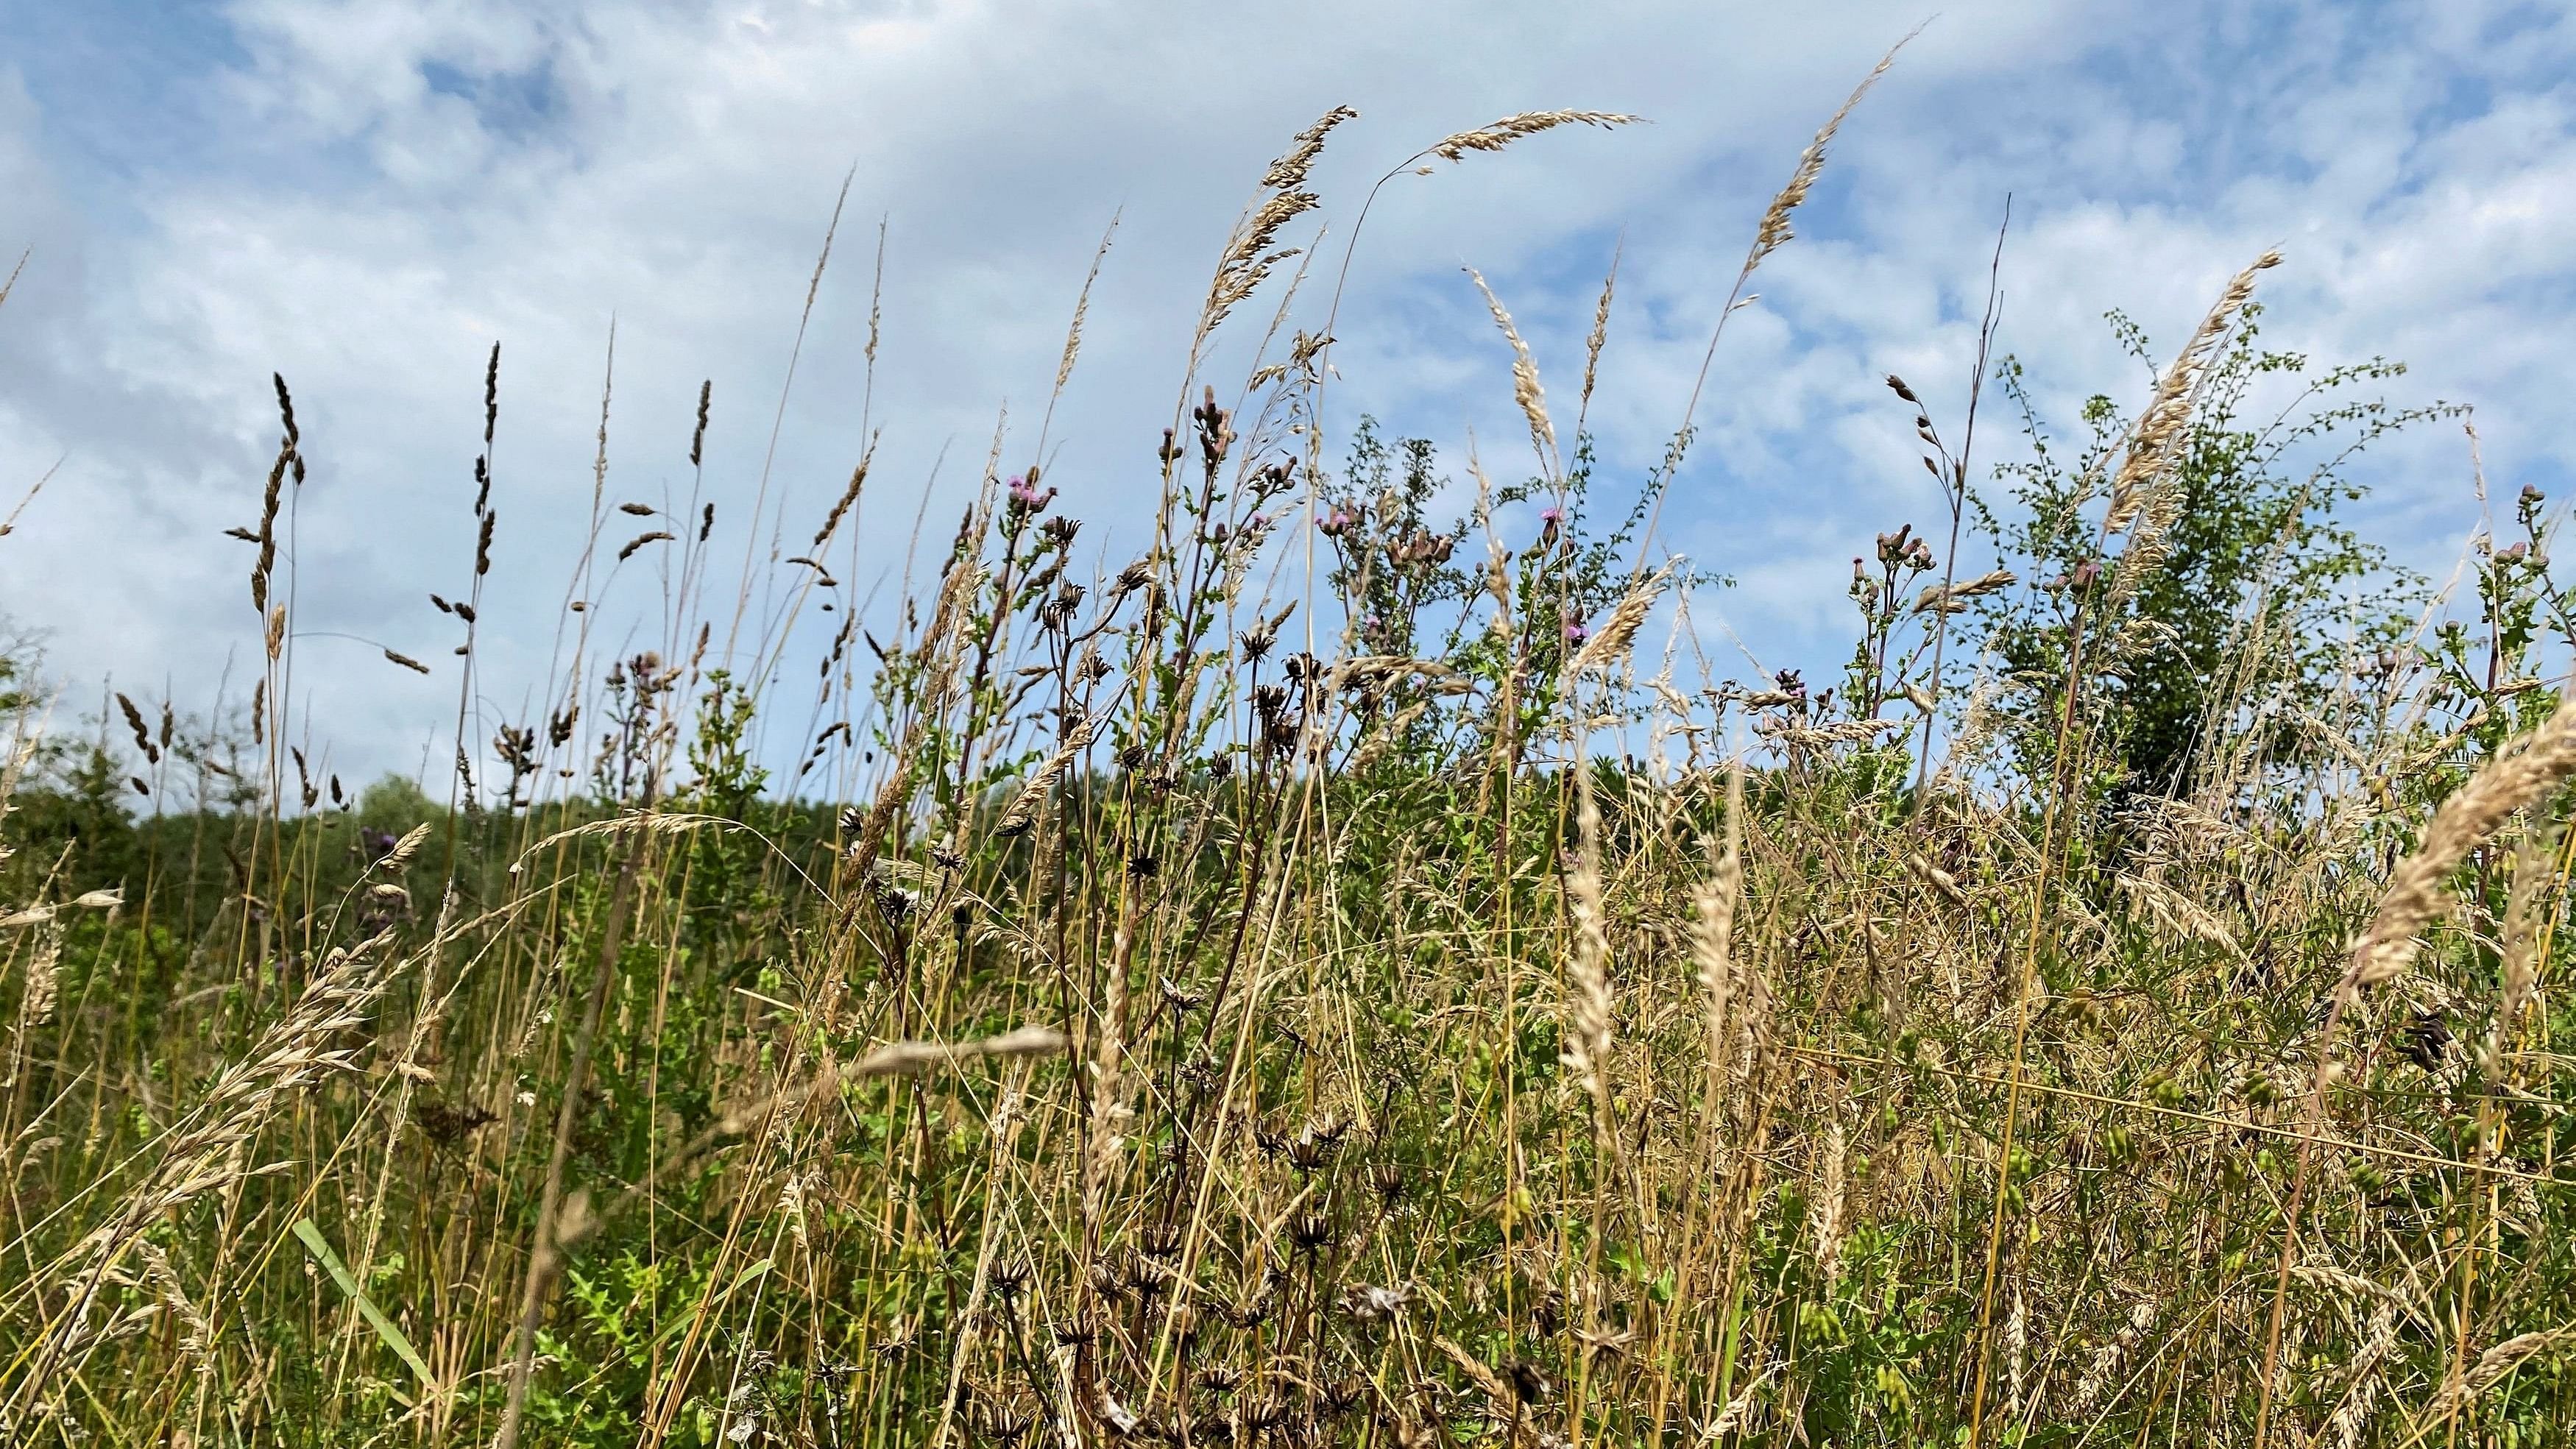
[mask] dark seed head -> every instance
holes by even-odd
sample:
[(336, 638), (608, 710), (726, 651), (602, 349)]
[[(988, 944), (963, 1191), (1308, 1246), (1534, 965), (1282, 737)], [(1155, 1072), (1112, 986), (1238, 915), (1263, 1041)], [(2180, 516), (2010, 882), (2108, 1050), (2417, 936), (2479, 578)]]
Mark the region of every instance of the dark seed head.
[(1533, 1405), (1543, 1402), (1553, 1394), (1555, 1386), (1547, 1374), (1534, 1363), (1526, 1359), (1518, 1359), (1511, 1366), (1509, 1378), (1515, 1396), (1525, 1405)]
[(1292, 1242), (1301, 1252), (1314, 1253), (1332, 1241), (1333, 1231), (1330, 1219), (1320, 1214), (1301, 1214), (1291, 1219), (1288, 1230)]

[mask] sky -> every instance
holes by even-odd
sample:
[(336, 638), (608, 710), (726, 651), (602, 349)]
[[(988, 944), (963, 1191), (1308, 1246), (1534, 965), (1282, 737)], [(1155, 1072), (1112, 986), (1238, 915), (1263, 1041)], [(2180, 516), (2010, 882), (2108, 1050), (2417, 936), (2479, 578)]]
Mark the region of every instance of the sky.
[[(700, 382), (713, 382), (703, 486), (730, 549), (753, 548), (752, 513), (810, 528), (882, 429), (843, 593), (887, 608), (925, 497), (940, 533), (1002, 430), (1005, 472), (1032, 456), (1077, 293), (1114, 218), (1076, 373), (1046, 425), (1048, 479), (1110, 567), (1135, 553), (1208, 270), (1271, 156), (1329, 107), (1354, 107), (1315, 171), (1327, 267), (1350, 255), (1325, 423), (1337, 438), (1365, 412), (1508, 476), (1528, 471), (1507, 350), (1463, 268), (1476, 267), (1515, 315), (1558, 407), (1577, 390), (1595, 299), (1615, 253), (1619, 285), (1591, 417), (1606, 491), (1634, 487), (1665, 449), (1756, 221), (1815, 129), (1891, 43), (1922, 29), (1836, 139), (1824, 178), (1726, 332), (1656, 542), (1734, 580), (1692, 600), (1700, 645), (1723, 670), (1831, 665), (1849, 649), (1848, 562), (1879, 532), (1941, 510), (1885, 374), (1903, 373), (1946, 429), (1962, 418), (1998, 223), (2011, 198), (1998, 349), (2023, 361), (2042, 409), (2068, 430), (2085, 395), (2142, 396), (2148, 380), (2102, 320), (2121, 308), (2167, 352), (2234, 273), (2270, 246), (2287, 259), (2263, 279), (2266, 338), (2326, 361), (2405, 360), (2392, 401), (2474, 406), (2490, 493), (2569, 480), (2576, 438), (2557, 415), (2576, 388), (2576, 10), (2526, 3), (1881, 3), (1344, 3), (1292, 7), (899, 0), (246, 0), (0, 4), (0, 261), (27, 256), (0, 316), (0, 511), (48, 479), (0, 546), (0, 620), (40, 634), (72, 715), (115, 688), (198, 712), (252, 675), (260, 646), (243, 543), (277, 439), (272, 371), (291, 384), (311, 474), (294, 496), (297, 733), (351, 780), (424, 770), (453, 746), (458, 625), (426, 602), (469, 583), (486, 351), (502, 343), (493, 561), (473, 705), (477, 731), (538, 716), (591, 501), (613, 324), (607, 495), (661, 505), (700, 486), (686, 457)], [(2467, 439), (2446, 423), (2376, 450), (2364, 523), (2437, 578), (2478, 521)], [(1388, 183), (1353, 233), (1373, 181), (1434, 138), (1518, 111), (1562, 107), (1634, 113), (1647, 123), (1608, 132), (1574, 127)], [(650, 643), (663, 584), (651, 553), (617, 571), (601, 626)], [(1211, 375), (1239, 377), (1268, 300), (1247, 307)], [(1291, 325), (1319, 326), (1329, 284), (1301, 293)], [(1989, 412), (1980, 448), (2010, 458), (2010, 420)], [(814, 264), (846, 177), (841, 226), (819, 286)], [(882, 235), (878, 360), (865, 359)], [(431, 663), (427, 679), (386, 664), (379, 645)]]

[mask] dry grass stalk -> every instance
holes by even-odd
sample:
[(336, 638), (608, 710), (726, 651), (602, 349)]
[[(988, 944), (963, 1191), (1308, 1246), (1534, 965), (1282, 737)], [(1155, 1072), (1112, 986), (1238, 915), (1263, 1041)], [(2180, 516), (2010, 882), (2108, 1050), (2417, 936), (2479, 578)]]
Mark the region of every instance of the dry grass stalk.
[[(2253, 296), (2257, 274), (2280, 264), (2280, 252), (2269, 249), (2232, 280), (2158, 382), (2154, 394), (2132, 428), (2120, 466), (2113, 475), (2103, 529), (2106, 536), (2129, 530), (2131, 537), (2114, 568), (2106, 596), (2113, 605), (2128, 599), (2169, 557), (2180, 496), (2171, 476), (2176, 454), (2189, 435), (2202, 384), (2234, 322)], [(2114, 659), (2124, 657), (2150, 641), (2125, 639), (2110, 652)]]
[(2124, 873), (2117, 878), (2119, 888), (2167, 930), (2180, 937), (2215, 945), (2241, 961), (2246, 954), (2231, 929), (2209, 909), (2151, 875)]
[(1929, 613), (1956, 614), (1964, 612), (1971, 601), (2008, 589), (2019, 580), (2009, 569), (1996, 569), (1972, 579), (1956, 581), (1946, 585), (1937, 584), (1926, 586), (1912, 607), (1912, 612), (1919, 614)]
[(1445, 1335), (1433, 1338), (1434, 1347), (1464, 1374), (1468, 1380), (1488, 1402), (1492, 1413), (1508, 1419), (1517, 1411), (1519, 1400), (1510, 1383), (1481, 1360)]
[[(358, 1046), (336, 1043), (365, 1024), (370, 1010), (399, 967), (390, 962), (389, 937), (379, 936), (348, 952), (333, 952), (290, 1009), (261, 1035), (247, 1054), (220, 1071), (188, 1122), (165, 1136), (155, 1166), (125, 1194), (106, 1218), (55, 1264), (53, 1276), (71, 1295), (68, 1305), (49, 1319), (39, 1364), (56, 1361), (89, 1334), (94, 1303), (107, 1274), (150, 1224), (178, 1211), (205, 1193), (230, 1186), (248, 1172), (241, 1155), (254, 1136), (291, 1098), (337, 1073), (355, 1069)], [(28, 1381), (42, 1382), (41, 1370)]]
[(2576, 701), (2563, 705), (2517, 746), (2496, 756), (2437, 810), (2415, 851), (2393, 872), (2376, 912), (2351, 949), (2350, 962), (2335, 995), (2339, 1007), (2358, 999), (2363, 990), (2399, 975), (2415, 955), (2417, 934), (2440, 913), (2447, 896), (2447, 880), (2469, 851), (2490, 837), (2512, 814), (2540, 800), (2576, 770)]
[(1069, 1041), (1063, 1032), (1048, 1027), (1026, 1026), (995, 1036), (961, 1042), (896, 1042), (874, 1049), (839, 1073), (845, 1079), (917, 1075), (933, 1067), (954, 1065), (981, 1058), (1006, 1058), (1048, 1055), (1061, 1052)]
[(1526, 419), (1539, 463), (1553, 475), (1557, 468), (1556, 438), (1533, 357), (1508, 313), (1474, 267), (1464, 268), (1487, 303), (1491, 316), (1514, 352), (1515, 399)]
[(1819, 1150), (1819, 1183), (1810, 1216), (1813, 1256), (1829, 1288), (1840, 1281), (1843, 1272), (1842, 1249), (1849, 1226), (1846, 1214), (1848, 1194), (1846, 1131), (1839, 1117), (1828, 1120)]
[(1107, 1225), (1108, 1194), (1124, 1158), (1126, 1124), (1130, 1115), (1125, 1103), (1123, 1064), (1127, 1044), (1129, 996), (1127, 969), (1133, 945), (1132, 926), (1122, 919), (1107, 960), (1102, 963), (1102, 1001), (1094, 1023), (1085, 1131), (1087, 1148), (1082, 1157), (1082, 1217), (1085, 1259), (1096, 1262)]
[(2169, 472), (2174, 454), (2187, 434), (2199, 385), (2239, 313), (2252, 298), (2258, 273), (2278, 265), (2283, 260), (2278, 250), (2267, 250), (2232, 280), (2162, 376), (2149, 403), (2133, 426), (2126, 450), (2110, 484), (2111, 500), (2103, 528), (2113, 534), (2128, 528), (2149, 505), (2149, 485)]
[[(1121, 219), (1115, 213), (1098, 246), (1077, 298), (1077, 303), (1069, 326), (1052, 387), (1049, 415), (1051, 421), (1053, 400), (1060, 397), (1070, 380), (1080, 349), (1090, 296), (1115, 237)], [(1043, 453), (1047, 427), (1042, 420), (1039, 449)], [(1316, 144), (1320, 148), (1321, 140), (1319, 135)]]
[[(1744, 765), (1740, 756), (1729, 769), (1724, 844), (1711, 877), (1695, 887), (1691, 947), (1695, 979), (1702, 997), (1706, 1034), (1706, 1050), (1713, 1088), (1726, 1048), (1735, 963), (1733, 957), (1734, 921), (1743, 888), (1742, 831)], [(1715, 1099), (1712, 1091), (1710, 1109), (1714, 1109)]]
[(1579, 676), (1595, 668), (1613, 667), (1628, 654), (1639, 630), (1673, 572), (1673, 565), (1669, 565), (1639, 580), (1628, 590), (1600, 630), (1585, 641), (1569, 665), (1569, 673)]
[(1898, 52), (1916, 36), (1912, 32), (1891, 47), (1814, 136), (1801, 155), (1788, 183), (1776, 194), (1762, 216), (1743, 273), (1750, 275), (1768, 256), (1794, 237), (1793, 216), (1821, 175), (1831, 141), (1871, 88), (1890, 70)]
[(2024, 1289), (2018, 1282), (2014, 1287), (2011, 1307), (2004, 1326), (2007, 1360), (2008, 1418), (2015, 1421), (2024, 1420), (2027, 1411), (2026, 1393), (2029, 1362), (2029, 1327), (2027, 1305)]
[(1335, 107), (1295, 137), (1289, 150), (1272, 163), (1261, 184), (1267, 195), (1236, 225), (1222, 253), (1196, 330), (1200, 345), (1238, 305), (1261, 286), (1277, 263), (1294, 254), (1275, 245), (1283, 228), (1318, 205), (1319, 197), (1303, 188), (1306, 176), (1332, 129), (1358, 115), (1348, 107)]
[(1758, 1392), (1771, 1375), (1774, 1365), (1764, 1365), (1703, 1429), (1699, 1437), (1701, 1444), (1714, 1444), (1723, 1440), (1725, 1436), (1744, 1427), (1750, 1417)]
[(1472, 152), (1500, 152), (1517, 141), (1568, 125), (1579, 125), (1610, 129), (1640, 123), (1641, 117), (1620, 113), (1563, 109), (1516, 113), (1482, 127), (1451, 134), (1418, 155), (1456, 163)]
[(2481, 1068), (2491, 1087), (2506, 1080), (2508, 1056), (2519, 1043), (2522, 1015), (2533, 998), (2539, 974), (2541, 923), (2540, 900), (2552, 881), (2550, 866), (2554, 852), (2547, 847), (2555, 834), (2525, 842), (2516, 859), (2500, 956), (2502, 971), (2495, 1014), (2481, 1053)]
[(2258, 1439), (2269, 1425), (2290, 1281), (2316, 1135), (2324, 1114), (2326, 1092), (2335, 1075), (2334, 1041), (2341, 1021), (2369, 988), (2400, 976), (2415, 956), (2418, 933), (2439, 914), (2449, 894), (2446, 882), (2470, 851), (2493, 835), (2512, 814), (2542, 799), (2576, 770), (2576, 700), (2564, 704), (2515, 747), (2494, 757), (2437, 809), (2415, 851), (2394, 870), (2369, 923), (2355, 940), (2318, 1037), (2317, 1061), (2307, 1107), (2307, 1122), (2291, 1184), (2283, 1242), (2267, 1332), (2257, 1419)]
[(2466, 1405), (2532, 1357), (2576, 1336), (2576, 1325), (2520, 1334), (2487, 1348), (2464, 1372), (2456, 1374), (2436, 1395), (2419, 1418), (2413, 1438), (2421, 1439), (2432, 1424), (2452, 1418)]
[(282, 436), (279, 449), (264, 486), (261, 516), (255, 536), (258, 552), (249, 583), (254, 610), (269, 616), (269, 590), (277, 552), (276, 523), (282, 505), (283, 485), (290, 471), (299, 485), (304, 479), (304, 465), (299, 448), (300, 435), (295, 421), (290, 394), (281, 374), (272, 376), (281, 414)]
[[(6, 516), (0, 516), (0, 537), (4, 537), (15, 531), (21, 517), (60, 467), (59, 462), (36, 478)], [(0, 300), (5, 300), (5, 288), (0, 288)]]
[(639, 535), (625, 543), (616, 554), (617, 561), (623, 563), (648, 544), (673, 540), (674, 536), (669, 530), (652, 530)]
[(2394, 1343), (2399, 1319), (2398, 1307), (2393, 1301), (2383, 1301), (2374, 1309), (2366, 1327), (2364, 1341), (2346, 1369), (2344, 1394), (2324, 1427), (2337, 1449), (2357, 1449), (2374, 1417), (2387, 1385), (2381, 1367)]
[(812, 546), (818, 553), (829, 543), (847, 514), (860, 498), (868, 476), (877, 440), (872, 434), (848, 482), (814, 536)]
[[(1753, 300), (1744, 289), (1761, 263), (1794, 236), (1791, 219), (1822, 172), (1828, 144), (1865, 95), (1890, 68), (1898, 52), (1915, 37), (1911, 33), (1890, 49), (1817, 133), (1800, 158), (1788, 184), (1771, 200), (1757, 228), (1756, 236), (1720, 310), (1687, 401), (1659, 470), (1667, 479), (1677, 472), (1694, 433), (1697, 409), (1727, 323), (1737, 309)], [(1660, 512), (1660, 507), (1644, 531), (1651, 537)]]
[(1591, 1099), (1599, 1122), (1606, 1129), (1609, 1111), (1609, 1076), (1614, 1009), (1608, 977), (1609, 945), (1600, 861), (1600, 818), (1587, 773), (1577, 768), (1577, 846), (1572, 870), (1567, 878), (1567, 900), (1573, 931), (1573, 950), (1569, 965), (1568, 1014), (1562, 1059), (1578, 1085)]
[(413, 860), (432, 833), (432, 826), (425, 821), (405, 832), (386, 855), (376, 863), (375, 869), (386, 874), (397, 873)]
[(2132, 1305), (2126, 1321), (2118, 1332), (2101, 1344), (2091, 1356), (2073, 1388), (2068, 1410), (2071, 1417), (2079, 1421), (2086, 1419), (2102, 1401), (2113, 1377), (2130, 1359), (2147, 1328), (2155, 1319), (2154, 1306), (2142, 1301)]
[(1614, 254), (1600, 291), (1592, 324), (1586, 340), (1586, 360), (1578, 406), (1576, 430), (1579, 439), (1584, 431), (1589, 402), (1594, 392), (1599, 361), (1605, 343), (1619, 265), (1624, 253), (1624, 241)]
[(1261, 182), (1263, 189), (1275, 191), (1292, 191), (1302, 186), (1312, 165), (1319, 155), (1330, 132), (1339, 125), (1357, 118), (1358, 112), (1346, 106), (1335, 106), (1314, 123), (1294, 136), (1290, 148), (1271, 163)]
[[(721, 817), (684, 812), (641, 809), (548, 834), (523, 850), (509, 869), (517, 875), (529, 860), (557, 845), (574, 840), (644, 834), (659, 837), (677, 836), (702, 828), (737, 829), (749, 828)], [(425, 837), (426, 825), (415, 832)]]
[(996, 824), (996, 832), (1005, 836), (1019, 835), (1030, 828), (1055, 787), (1089, 746), (1096, 722), (1086, 719), (1076, 725), (1063, 743), (1029, 777)]
[(915, 716), (908, 721), (891, 768), (886, 773), (848, 853), (849, 869), (855, 879), (866, 880), (900, 811), (919, 783), (911, 771), (933, 718), (947, 708), (957, 672), (966, 621), (986, 576), (973, 557), (953, 558), (943, 577), (940, 592), (918, 651), (923, 663), (924, 684)]
[(0, 1072), (0, 1087), (13, 1086), (27, 1063), (29, 1033), (51, 1020), (58, 1000), (58, 971), (62, 942), (60, 927), (47, 923), (38, 928), (22, 974), (18, 1012), (6, 1072)]

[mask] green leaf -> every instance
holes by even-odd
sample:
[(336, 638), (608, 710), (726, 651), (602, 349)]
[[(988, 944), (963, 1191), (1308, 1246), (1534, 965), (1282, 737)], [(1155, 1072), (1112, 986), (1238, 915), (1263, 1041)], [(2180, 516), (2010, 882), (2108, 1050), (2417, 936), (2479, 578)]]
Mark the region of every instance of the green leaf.
[(291, 1231), (301, 1240), (315, 1259), (349, 1298), (383, 1343), (418, 1376), (424, 1386), (434, 1391), (439, 1387), (435, 1376), (399, 1328), (371, 1300), (313, 1222), (306, 1218), (293, 1224)]

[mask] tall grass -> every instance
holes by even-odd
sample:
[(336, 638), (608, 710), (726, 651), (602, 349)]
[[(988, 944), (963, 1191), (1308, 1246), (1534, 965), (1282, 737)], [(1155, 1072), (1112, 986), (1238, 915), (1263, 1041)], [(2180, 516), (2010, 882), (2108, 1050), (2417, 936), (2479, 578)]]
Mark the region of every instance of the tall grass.
[[(1337, 483), (1317, 427), (1332, 341), (1275, 319), (1248, 381), (1223, 391), (1196, 370), (1231, 313), (1275, 290), (1337, 109), (1275, 161), (1220, 257), (1162, 449), (1158, 513), (1134, 563), (1090, 571), (1056, 484), (995, 454), (965, 514), (918, 537), (924, 584), (880, 641), (847, 597), (870, 459), (820, 519), (753, 522), (813, 543), (728, 598), (707, 583), (721, 537), (704, 486), (682, 513), (612, 501), (604, 424), (591, 542), (571, 564), (544, 716), (468, 737), (496, 498), (500, 352), (491, 359), (467, 587), (433, 601), (463, 639), (454, 800), (315, 776), (284, 727), (296, 627), (290, 518), (307, 469), (286, 382), (249, 585), (266, 663), (247, 710), (198, 718), (126, 699), (92, 743), (23, 698), (1, 787), (0, 1420), (10, 1443), (331, 1444), (2551, 1444), (2576, 1421), (2566, 1336), (2576, 1329), (2560, 927), (2576, 840), (2556, 827), (2576, 717), (2530, 671), (2563, 621), (2532, 543), (2478, 552), (2479, 616), (2378, 645), (2297, 632), (2261, 589), (2183, 775), (2141, 785), (2119, 753), (2125, 683), (2157, 644), (2138, 590), (2173, 557), (2189, 453), (2223, 431), (2211, 384), (2270, 255), (2232, 281), (2136, 415), (2034, 496), (2046, 537), (2089, 536), (2080, 567), (1962, 572), (1972, 412), (1955, 455), (1914, 388), (1892, 379), (1953, 502), (1948, 557), (1900, 529), (1854, 575), (1862, 632), (1848, 686), (1692, 677), (1686, 564), (1655, 552), (1654, 521), (1690, 430), (1624, 516), (1600, 514), (1583, 426), (1560, 428), (1529, 347), (1490, 291), (1537, 462), (1442, 527), (1427, 449), (1361, 442)], [(658, 648), (613, 658), (593, 633), (619, 570), (650, 568), (669, 589)], [(1543, 111), (1449, 137), (1415, 158), (1457, 161), (1608, 114)], [(1744, 276), (1784, 243), (1855, 92), (1767, 210)], [(798, 654), (807, 615), (839, 621), (820, 659)], [(759, 730), (810, 742), (774, 774)]]

